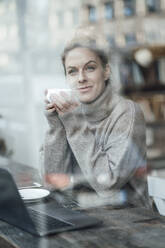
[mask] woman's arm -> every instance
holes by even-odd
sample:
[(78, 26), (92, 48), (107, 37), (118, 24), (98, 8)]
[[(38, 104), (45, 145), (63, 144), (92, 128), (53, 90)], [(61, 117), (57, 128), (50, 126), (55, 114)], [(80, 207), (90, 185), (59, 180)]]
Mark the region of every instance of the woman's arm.
[(46, 176), (46, 180), (50, 174), (54, 173), (59, 174), (67, 173), (71, 173), (72, 169), (72, 153), (66, 138), (66, 133), (63, 125), (58, 117), (58, 116), (57, 112), (49, 112), (47, 110), (45, 114), (47, 119), (49, 127), (47, 131), (46, 131), (44, 143), (40, 151), (40, 158), (42, 169), (42, 176)]

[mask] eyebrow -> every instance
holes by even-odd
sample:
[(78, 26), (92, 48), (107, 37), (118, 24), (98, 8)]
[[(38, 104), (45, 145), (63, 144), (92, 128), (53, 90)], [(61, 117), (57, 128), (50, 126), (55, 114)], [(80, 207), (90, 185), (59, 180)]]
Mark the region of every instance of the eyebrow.
[[(97, 64), (97, 62), (93, 60), (91, 60), (87, 62), (84, 66), (88, 65), (89, 63), (93, 63)], [(77, 66), (69, 66), (65, 69), (69, 69), (74, 68)]]

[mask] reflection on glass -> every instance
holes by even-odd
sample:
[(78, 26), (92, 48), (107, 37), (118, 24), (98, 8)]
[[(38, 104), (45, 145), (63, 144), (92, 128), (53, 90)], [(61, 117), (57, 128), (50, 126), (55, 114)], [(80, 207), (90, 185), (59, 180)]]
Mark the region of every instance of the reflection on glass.
[(160, 9), (160, 0), (146, 0), (146, 6), (149, 13), (151, 13), (158, 12)]
[(92, 22), (96, 22), (96, 8), (93, 6), (88, 6), (89, 16), (89, 21)]
[(105, 17), (107, 20), (111, 20), (114, 16), (114, 3), (112, 2), (107, 2), (109, 3), (105, 3)]
[(124, 15), (127, 16), (133, 16), (135, 13), (135, 0), (124, 0)]

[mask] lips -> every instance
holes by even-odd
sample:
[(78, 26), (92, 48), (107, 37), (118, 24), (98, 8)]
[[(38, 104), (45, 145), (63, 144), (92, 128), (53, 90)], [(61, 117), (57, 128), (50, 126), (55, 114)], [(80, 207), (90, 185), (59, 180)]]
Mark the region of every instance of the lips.
[(93, 87), (91, 86), (82, 86), (84, 87), (80, 87), (79, 86), (78, 91), (82, 92), (86, 92), (91, 91), (89, 90)]

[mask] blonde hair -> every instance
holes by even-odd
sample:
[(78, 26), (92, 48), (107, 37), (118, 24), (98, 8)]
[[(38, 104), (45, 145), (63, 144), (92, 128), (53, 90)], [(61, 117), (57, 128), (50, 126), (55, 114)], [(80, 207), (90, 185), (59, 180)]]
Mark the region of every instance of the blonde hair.
[(92, 44), (99, 49), (105, 51), (103, 52), (108, 52), (109, 48), (109, 46), (107, 40), (106, 41), (105, 36), (102, 32), (98, 27), (90, 26), (78, 26), (80, 27), (76, 28), (74, 32), (72, 37), (66, 43), (66, 47), (69, 46), (74, 43), (80, 43), (86, 45), (92, 45)]

